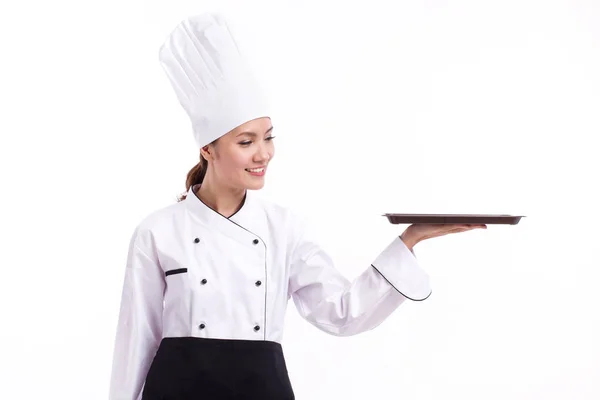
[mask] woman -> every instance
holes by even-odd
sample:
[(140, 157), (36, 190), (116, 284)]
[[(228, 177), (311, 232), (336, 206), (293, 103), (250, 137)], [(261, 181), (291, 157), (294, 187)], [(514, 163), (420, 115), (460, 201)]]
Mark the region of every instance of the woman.
[(288, 300), (292, 298), (300, 315), (318, 328), (332, 335), (344, 336), (357, 334), (375, 328), (407, 299), (417, 301), (426, 299), (431, 293), (428, 276), (419, 266), (412, 249), (420, 240), (478, 227), (461, 225), (411, 225), (400, 237), (396, 237), (362, 274), (351, 282), (338, 272), (331, 259), (310, 236), (299, 216), (290, 210), (255, 196), (252, 192), (263, 188), (266, 171), (275, 154), (272, 119), (258, 87), (244, 64), (225, 21), (218, 15), (207, 14), (187, 19), (179, 24), (161, 48), (160, 60), (181, 103), (191, 119), (195, 139), (200, 151), (200, 162), (187, 174), (187, 193), (176, 203), (152, 213), (137, 226), (130, 242), (115, 348), (110, 393), (111, 400), (259, 399), (286, 400), (295, 399), (281, 346), (284, 318)]

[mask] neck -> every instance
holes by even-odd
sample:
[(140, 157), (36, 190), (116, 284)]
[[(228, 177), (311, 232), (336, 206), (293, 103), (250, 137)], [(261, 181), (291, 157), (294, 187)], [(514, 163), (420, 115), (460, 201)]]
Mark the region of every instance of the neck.
[(241, 207), (246, 193), (246, 189), (242, 189), (218, 186), (206, 179), (207, 175), (200, 187), (196, 192), (197, 195), (205, 204), (218, 213), (228, 218), (237, 212)]

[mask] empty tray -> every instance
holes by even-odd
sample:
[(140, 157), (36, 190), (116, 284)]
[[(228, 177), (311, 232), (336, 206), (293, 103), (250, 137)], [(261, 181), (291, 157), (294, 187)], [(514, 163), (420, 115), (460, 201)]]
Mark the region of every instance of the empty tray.
[(503, 224), (514, 225), (518, 224), (520, 220), (523, 216), (517, 216), (502, 214), (503, 215), (493, 214), (408, 214), (388, 213), (383, 215), (388, 218), (389, 222), (393, 224), (401, 224), (405, 223), (410, 224)]

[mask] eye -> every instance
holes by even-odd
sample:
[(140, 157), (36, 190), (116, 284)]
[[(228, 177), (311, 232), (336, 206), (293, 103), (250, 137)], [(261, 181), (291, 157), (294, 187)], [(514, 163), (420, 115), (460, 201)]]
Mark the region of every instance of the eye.
[[(243, 146), (247, 146), (253, 143), (251, 142), (253, 141), (246, 141), (242, 142), (239, 142), (239, 144)], [(272, 141), (275, 137), (276, 136), (271, 136), (265, 139), (267, 141)]]

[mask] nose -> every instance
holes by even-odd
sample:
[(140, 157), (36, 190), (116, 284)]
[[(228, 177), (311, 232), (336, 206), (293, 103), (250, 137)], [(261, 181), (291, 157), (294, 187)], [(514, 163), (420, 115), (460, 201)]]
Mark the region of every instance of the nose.
[(255, 160), (258, 162), (266, 163), (267, 162), (273, 157), (273, 149), (271, 148), (267, 145), (264, 144), (260, 146), (259, 147), (255, 156)]

